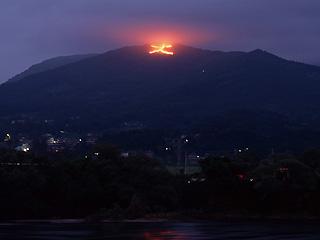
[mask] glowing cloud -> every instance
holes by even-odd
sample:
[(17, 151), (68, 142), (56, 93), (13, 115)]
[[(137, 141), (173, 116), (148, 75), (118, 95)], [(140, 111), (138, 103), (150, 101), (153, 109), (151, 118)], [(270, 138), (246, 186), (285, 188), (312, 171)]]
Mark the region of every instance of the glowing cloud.
[(173, 47), (171, 44), (166, 44), (164, 43), (160, 45), (152, 45), (150, 46), (154, 49), (150, 51), (149, 50), (149, 54), (153, 54), (157, 53), (159, 54), (174, 55), (174, 52), (167, 50), (170, 49)]

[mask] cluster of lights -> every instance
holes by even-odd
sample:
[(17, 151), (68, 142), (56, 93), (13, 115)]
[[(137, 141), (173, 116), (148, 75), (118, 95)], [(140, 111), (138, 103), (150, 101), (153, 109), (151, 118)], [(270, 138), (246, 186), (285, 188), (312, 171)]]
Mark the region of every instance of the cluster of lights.
[(30, 151), (31, 149), (29, 145), (30, 144), (25, 143), (23, 144), (22, 145), (15, 148), (16, 152), (17, 151), (25, 152), (26, 153)]
[(31, 150), (29, 149), (31, 148), (27, 147), (22, 149), (24, 151), (22, 152), (27, 152)]
[(194, 182), (205, 182), (206, 180), (206, 178), (202, 177), (192, 177), (191, 179), (186, 182), (189, 184), (190, 184)]
[(242, 149), (238, 149), (239, 154), (240, 153), (244, 151), (249, 151), (249, 148), (245, 148), (244, 150)]

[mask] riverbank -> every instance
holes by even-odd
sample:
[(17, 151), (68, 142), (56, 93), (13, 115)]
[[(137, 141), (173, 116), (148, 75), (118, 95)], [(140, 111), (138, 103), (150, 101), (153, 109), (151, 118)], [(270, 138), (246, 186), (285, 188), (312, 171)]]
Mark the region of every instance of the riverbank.
[(233, 214), (206, 214), (208, 215), (200, 214), (172, 213), (165, 213), (163, 214), (150, 214), (145, 216), (141, 218), (131, 219), (99, 218), (95, 218), (91, 217), (87, 218), (71, 219), (30, 219), (10, 220), (2, 221), (3, 223), (24, 224), (46, 223), (57, 224), (74, 224), (97, 223), (113, 223), (117, 222), (130, 223), (145, 223), (178, 222), (201, 222), (205, 221), (209, 222), (224, 221), (276, 221), (305, 221), (320, 222), (320, 216), (300, 215), (255, 215)]

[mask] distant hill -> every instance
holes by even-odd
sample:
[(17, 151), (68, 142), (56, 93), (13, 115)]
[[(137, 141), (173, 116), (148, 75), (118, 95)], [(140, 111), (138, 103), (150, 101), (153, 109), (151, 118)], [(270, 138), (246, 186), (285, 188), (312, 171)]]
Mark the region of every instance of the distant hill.
[(95, 56), (97, 54), (86, 54), (84, 55), (79, 55), (63, 56), (57, 57), (43, 61), (43, 62), (33, 65), (29, 68), (21, 73), (8, 80), (8, 81), (15, 82), (13, 81), (18, 81), (28, 76), (38, 73), (53, 69), (69, 64), (88, 58)]
[(94, 56), (86, 57), (81, 60), (48, 70), (21, 77), (19, 81), (10, 81), (0, 86), (0, 117), (28, 116), (37, 119), (49, 118), (58, 120), (81, 129), (86, 128), (107, 129), (121, 126), (127, 122), (137, 122), (149, 127), (158, 127), (189, 128), (197, 124), (203, 123), (224, 112), (244, 110), (264, 111), (283, 115), (295, 119), (301, 119), (301, 122), (313, 122), (320, 117), (320, 67), (289, 61), (262, 50), (256, 50), (249, 52), (228, 52), (204, 50), (180, 45), (174, 46), (175, 56), (153, 55), (148, 54), (149, 46), (140, 46), (126, 47)]

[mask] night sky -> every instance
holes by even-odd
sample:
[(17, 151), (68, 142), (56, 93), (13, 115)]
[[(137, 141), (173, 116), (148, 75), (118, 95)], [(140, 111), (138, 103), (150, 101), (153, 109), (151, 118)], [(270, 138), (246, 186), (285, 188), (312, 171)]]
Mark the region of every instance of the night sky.
[(62, 55), (103, 52), (117, 47), (147, 43), (157, 41), (170, 41), (198, 47), (230, 51), (235, 50), (247, 51), (260, 48), (290, 59), (320, 65), (320, 0), (315, 0), (0, 0), (0, 82), (5, 80), (33, 64), (48, 58)]

